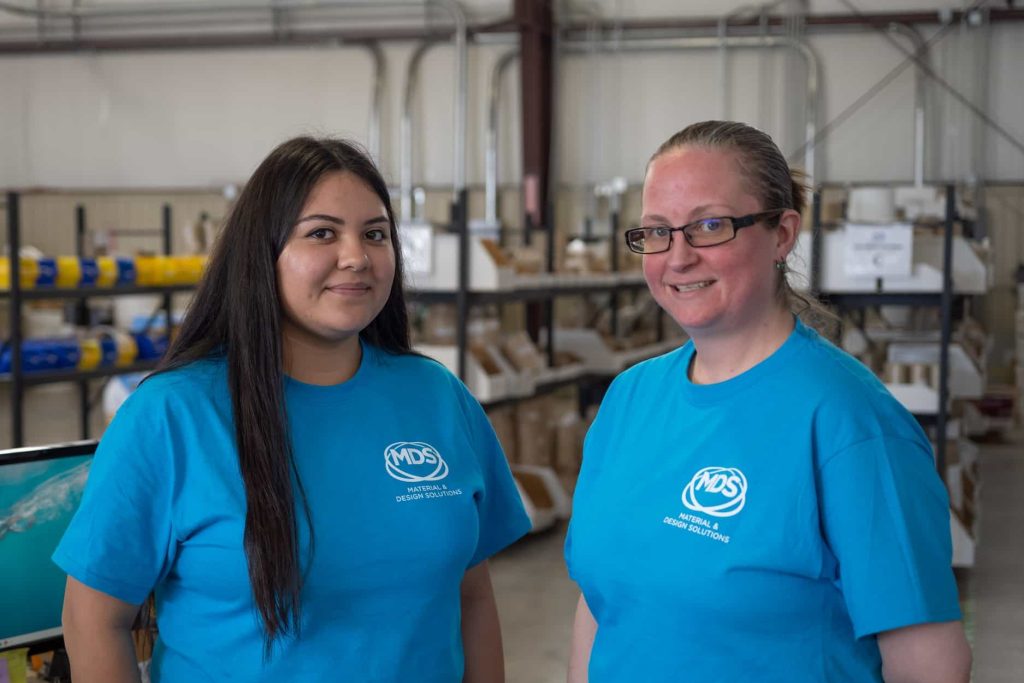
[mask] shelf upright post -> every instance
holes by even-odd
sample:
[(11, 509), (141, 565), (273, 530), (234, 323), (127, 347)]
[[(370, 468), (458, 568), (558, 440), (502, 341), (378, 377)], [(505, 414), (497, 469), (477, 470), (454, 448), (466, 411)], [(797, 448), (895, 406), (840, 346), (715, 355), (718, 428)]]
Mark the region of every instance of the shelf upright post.
[[(162, 226), (163, 252), (165, 256), (170, 256), (172, 252), (172, 210), (170, 204), (164, 204), (162, 208)], [(168, 340), (169, 342), (172, 325), (172, 294), (168, 292), (163, 295), (163, 306), (165, 314), (165, 327)]]
[(20, 226), (19, 195), (14, 192), (7, 192), (7, 217), (10, 272), (10, 333), (12, 393), (11, 401), (12, 447), (17, 448), (24, 445), (23, 419), (23, 396), (24, 390), (22, 360), (22, 342), (20, 252)]
[(822, 265), (821, 261), (822, 251), (822, 227), (821, 223), (822, 201), (820, 187), (813, 190), (812, 199), (811, 252), (810, 259), (811, 259), (809, 279), (810, 293), (813, 298), (820, 299), (821, 291), (821, 275)]
[(939, 351), (939, 384), (938, 407), (936, 425), (936, 464), (940, 475), (945, 481), (946, 469), (946, 429), (949, 395), (949, 347), (951, 342), (953, 283), (952, 271), (953, 261), (952, 249), (954, 224), (957, 219), (956, 208), (955, 186), (951, 184), (946, 187), (946, 200), (943, 245), (942, 284), (940, 304), (941, 326), (941, 337)]
[[(87, 379), (79, 379), (77, 383), (79, 394), (81, 439), (86, 440), (91, 439), (90, 430), (90, 416), (89, 383)], [(85, 254), (85, 243), (86, 227), (85, 208), (80, 203), (76, 208), (76, 255), (81, 259)], [(85, 299), (74, 302), (75, 324), (88, 325), (88, 306)]]
[[(619, 195), (614, 195), (612, 199), (612, 209), (610, 215), (610, 265), (613, 273), (619, 273), (619, 256), (618, 239), (620, 224), (620, 214)], [(613, 338), (617, 338), (619, 331), (619, 309), (620, 299), (618, 289), (613, 287), (610, 296), (610, 327)]]
[[(547, 330), (547, 358), (549, 367), (555, 367), (555, 301), (552, 295), (544, 299), (543, 308), (545, 326)], [(553, 200), (548, 200), (546, 207), (546, 223), (545, 228), (547, 233), (546, 250), (546, 271), (550, 274), (555, 273), (555, 211)]]
[(456, 294), (456, 323), (457, 369), (459, 378), (466, 382), (466, 355), (468, 343), (468, 300), (470, 256), (469, 251), (469, 234), (467, 216), (467, 208), (468, 194), (465, 187), (459, 189), (451, 210), (452, 228), (458, 233), (458, 284)]
[[(543, 302), (528, 301), (525, 305), (525, 314), (526, 330), (532, 341), (539, 346), (540, 342), (540, 332), (546, 319)], [(529, 211), (523, 211), (523, 222), (522, 245), (529, 247), (532, 243), (532, 235), (535, 230), (544, 227), (537, 224), (533, 212)]]

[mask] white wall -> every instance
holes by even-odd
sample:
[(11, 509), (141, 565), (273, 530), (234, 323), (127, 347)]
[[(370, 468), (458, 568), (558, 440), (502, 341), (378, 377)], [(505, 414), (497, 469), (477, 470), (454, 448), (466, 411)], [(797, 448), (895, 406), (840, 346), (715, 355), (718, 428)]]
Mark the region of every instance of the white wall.
[(204, 185), (244, 178), (273, 145), (287, 136), (310, 131), (366, 137), (369, 94), (369, 56), (356, 49), (314, 51), (286, 50), (112, 54), (19, 58), (0, 62), (0, 81), (18, 83), (20, 107), (14, 112), (13, 130), (20, 130), (20, 164), (4, 167), (6, 184), (50, 185), (79, 187)]
[[(86, 54), (0, 58), (0, 186), (117, 187), (196, 187), (242, 181), (274, 144), (292, 135), (309, 132), (367, 138), (370, 97), (370, 58), (363, 49), (329, 48)], [(722, 111), (720, 55), (716, 50), (652, 55), (605, 53), (592, 58), (565, 57), (560, 71), (557, 122), (557, 167), (562, 181), (576, 183), (622, 175), (637, 182), (649, 153), (666, 137), (692, 120), (723, 116), (751, 121), (772, 133), (787, 153), (802, 144), (804, 107), (802, 63), (786, 49), (769, 52), (730, 51), (728, 58), (729, 109)], [(913, 68), (909, 68), (828, 137), (818, 151), (818, 179), (837, 181), (895, 181), (912, 179)], [(1024, 156), (989, 130), (980, 145), (973, 143), (974, 119), (931, 85), (937, 144), (928, 149), (930, 177), (963, 178), (976, 169), (991, 180), (1024, 179)], [(815, 34), (809, 40), (822, 62), (821, 125), (827, 122), (905, 59), (902, 53), (877, 33)], [(433, 49), (424, 60), (417, 114), (416, 180), (438, 186), (452, 181), (452, 49), (444, 46)], [(1016, 70), (1024, 60), (1024, 23), (996, 26), (983, 39), (989, 50), (987, 90), (990, 115), (1019, 139), (1024, 138), (1024, 81)], [(482, 183), (487, 84), (493, 62), (507, 47), (471, 48), (467, 175), (470, 183)], [(395, 183), (398, 179), (399, 120), (405, 69), (412, 44), (387, 44), (388, 96), (382, 130), (382, 166)], [(740, 1), (602, 0), (605, 15), (639, 18), (674, 15), (717, 15), (746, 4)], [(977, 88), (975, 73), (963, 73), (963, 63), (976, 57), (969, 46), (979, 38), (956, 29), (936, 43), (933, 56), (940, 73), (958, 88)], [(502, 181), (515, 182), (519, 173), (520, 121), (517, 68), (506, 76), (502, 132)], [(928, 2), (859, 0), (861, 11), (927, 10)], [(503, 2), (466, 2), (475, 15), (500, 15)], [(823, 0), (810, 5), (815, 13), (846, 11), (839, 1)], [(985, 167), (973, 169), (977, 150), (984, 150)]]

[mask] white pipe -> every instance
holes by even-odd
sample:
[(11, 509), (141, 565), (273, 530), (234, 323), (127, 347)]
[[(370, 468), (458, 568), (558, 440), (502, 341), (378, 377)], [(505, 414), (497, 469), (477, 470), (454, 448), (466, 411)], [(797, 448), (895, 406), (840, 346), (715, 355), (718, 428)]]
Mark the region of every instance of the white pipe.
[(719, 85), (720, 89), (720, 110), (722, 119), (729, 119), (729, 100), (730, 92), (728, 60), (727, 24), (728, 18), (723, 16), (718, 22), (717, 33), (719, 41), (718, 56)]
[(428, 4), (436, 4), (448, 10), (455, 25), (455, 81), (454, 96), (453, 201), (457, 201), (461, 192), (466, 186), (466, 148), (468, 88), (468, 25), (465, 13), (457, 0), (426, 0)]
[(498, 219), (497, 211), (498, 207), (497, 191), (498, 171), (498, 134), (499, 110), (502, 76), (506, 69), (519, 55), (519, 49), (513, 49), (503, 54), (496, 62), (491, 74), (485, 164), (485, 218), (490, 223), (496, 223)]
[(914, 130), (914, 172), (915, 186), (922, 187), (924, 180), (924, 166), (926, 131), (926, 97), (925, 66), (928, 60), (927, 44), (919, 32), (909, 25), (894, 22), (889, 25), (890, 32), (898, 33), (910, 39), (913, 44), (915, 60)]
[[(788, 36), (752, 37), (735, 36), (722, 38), (709, 37), (653, 38), (626, 34), (615, 38), (614, 43), (606, 38), (601, 40), (607, 46), (614, 45), (615, 49), (632, 52), (667, 51), (687, 49), (718, 49), (724, 41), (730, 48), (790, 47), (804, 57), (807, 67), (806, 103), (807, 111), (805, 128), (806, 144), (804, 160), (804, 170), (809, 185), (815, 187), (815, 146), (814, 141), (817, 131), (819, 76), (819, 60), (806, 41)], [(566, 54), (585, 54), (592, 41), (566, 40), (562, 43)]]
[(438, 43), (434, 41), (426, 41), (419, 44), (412, 54), (407, 67), (407, 71), (400, 131), (400, 183), (401, 213), (402, 223), (409, 223), (413, 217), (413, 174), (412, 113), (413, 103), (418, 85), (419, 64), (427, 51)]
[(370, 155), (379, 166), (381, 162), (381, 125), (384, 91), (384, 84), (386, 73), (386, 64), (383, 51), (378, 42), (371, 42), (362, 44), (369, 52), (373, 61), (373, 92), (368, 126), (367, 149)]
[[(244, 0), (226, 2), (222, 1), (213, 3), (202, 2), (152, 3), (118, 3), (105, 6), (96, 4), (65, 9), (49, 9), (30, 7), (4, 1), (0, 3), (0, 10), (17, 15), (38, 18), (69, 19), (86, 19), (104, 17), (207, 13), (220, 13), (266, 11), (278, 11), (383, 7), (422, 7), (433, 2), (417, 2), (410, 0), (278, 0), (259, 4)], [(436, 0), (441, 3), (447, 0)]]
[[(453, 201), (457, 200), (461, 191), (466, 188), (465, 158), (466, 118), (468, 95), (468, 27), (465, 15), (458, 2), (451, 0), (427, 0), (427, 4), (435, 4), (449, 11), (455, 24), (454, 42), (455, 76), (453, 91)], [(408, 64), (401, 130), (401, 168), (402, 214), (403, 220), (411, 220), (412, 178), (412, 106), (418, 83), (418, 72), (424, 53), (438, 43), (434, 41), (427, 41), (418, 46)]]

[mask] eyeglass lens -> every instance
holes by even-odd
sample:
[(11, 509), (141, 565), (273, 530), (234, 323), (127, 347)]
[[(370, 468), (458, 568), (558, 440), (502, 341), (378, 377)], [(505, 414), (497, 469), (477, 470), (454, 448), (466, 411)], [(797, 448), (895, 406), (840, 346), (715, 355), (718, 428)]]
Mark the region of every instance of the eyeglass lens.
[[(730, 240), (734, 234), (734, 227), (731, 218), (711, 218), (688, 225), (684, 231), (689, 244), (696, 247), (711, 246)], [(642, 228), (630, 232), (630, 247), (641, 253), (656, 253), (666, 251), (670, 248), (674, 230), (666, 227)]]

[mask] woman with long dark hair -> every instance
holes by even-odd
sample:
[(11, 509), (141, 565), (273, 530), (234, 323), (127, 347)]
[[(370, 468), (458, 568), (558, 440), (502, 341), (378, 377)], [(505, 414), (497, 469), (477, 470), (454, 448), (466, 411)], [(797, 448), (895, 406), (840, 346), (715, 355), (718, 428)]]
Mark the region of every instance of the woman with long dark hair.
[(64, 611), (64, 633), (76, 683), (138, 680), (129, 629), (141, 602), (154, 593), (159, 630), (151, 671), (155, 681), (476, 681), (489, 683), (504, 680), (500, 636), (486, 559), (528, 531), (529, 524), (494, 433), (478, 403), (444, 367), (410, 351), (399, 241), (386, 184), (366, 154), (344, 141), (302, 137), (280, 144), (256, 170), (233, 209), (182, 327), (161, 366), (124, 404), (100, 443), (82, 505), (53, 558), (69, 575)]

